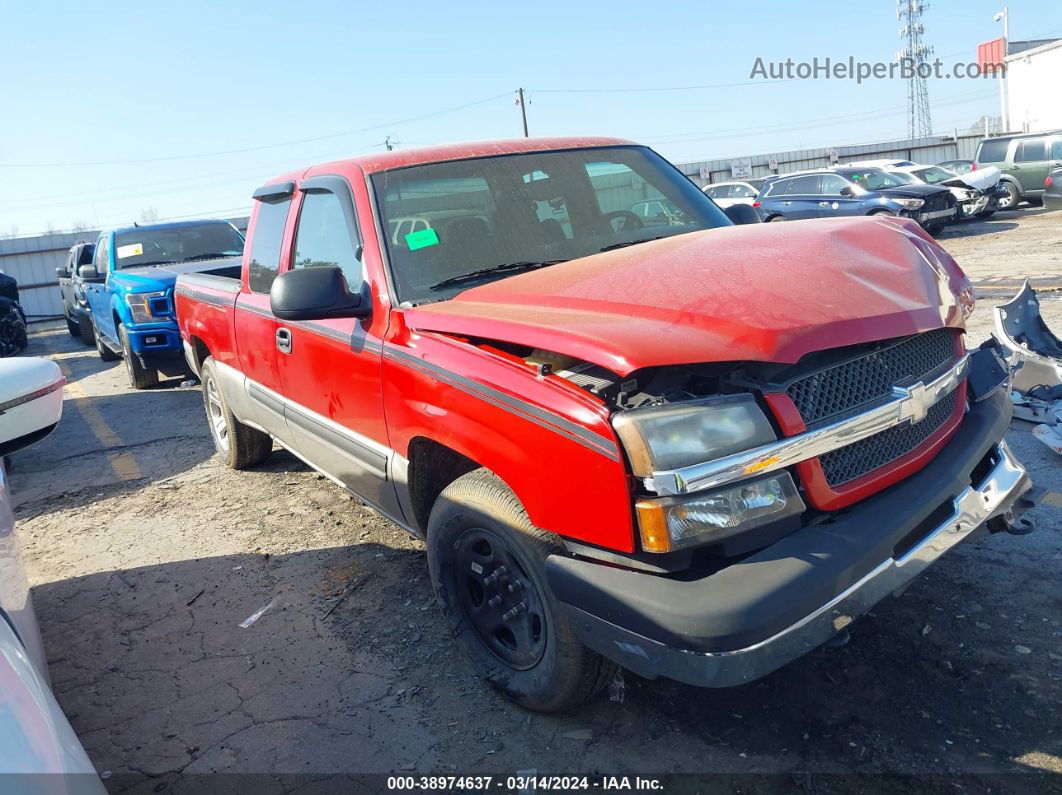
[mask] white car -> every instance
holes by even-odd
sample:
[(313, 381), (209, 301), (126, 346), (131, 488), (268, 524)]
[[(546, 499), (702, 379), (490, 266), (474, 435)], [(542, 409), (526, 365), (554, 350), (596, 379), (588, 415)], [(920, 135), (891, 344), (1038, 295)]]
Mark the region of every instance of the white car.
[(898, 176), (913, 184), (924, 183), (948, 188), (954, 196), (961, 213), (961, 218), (974, 218), (987, 219), (998, 209), (1000, 199), (1005, 196), (997, 189), (1002, 172), (996, 167), (986, 167), (960, 175), (940, 165), (923, 165), (904, 160), (866, 160), (847, 164), (858, 167), (876, 167)]
[[(11, 792), (36, 791), (68, 795), (101, 795), (106, 791), (50, 689), (45, 656), (17, 538), (3, 458), (47, 436), (61, 419), (64, 379), (56, 363), (40, 358), (18, 357), (0, 359), (0, 739), (0, 789)], [(49, 774), (46, 779), (38, 778), (39, 774)]]
[(704, 193), (714, 200), (717, 205), (724, 209), (735, 204), (747, 204), (751, 206), (767, 179), (755, 178), (753, 179), (732, 181), (708, 185), (702, 189)]

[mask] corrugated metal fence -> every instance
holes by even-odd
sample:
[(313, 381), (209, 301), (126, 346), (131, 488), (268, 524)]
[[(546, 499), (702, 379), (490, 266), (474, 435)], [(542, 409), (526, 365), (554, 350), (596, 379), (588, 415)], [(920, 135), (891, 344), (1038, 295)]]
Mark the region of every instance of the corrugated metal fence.
[[(751, 177), (759, 177), (787, 173), (803, 169), (816, 168), (858, 160), (879, 159), (905, 159), (917, 163), (933, 164), (947, 160), (960, 159), (973, 159), (978, 144), (984, 136), (979, 133), (954, 136), (935, 136), (926, 138), (889, 141), (877, 143), (761, 154), (747, 157), (689, 162), (676, 165), (699, 186), (731, 180), (736, 161), (748, 160), (752, 170)], [(772, 161), (776, 162), (776, 169), (770, 169)]]
[[(56, 268), (64, 264), (70, 247), (79, 241), (95, 241), (99, 233), (95, 229), (77, 233), (59, 233), (33, 237), (14, 238), (0, 240), (0, 271), (18, 280), (21, 304), (31, 322), (63, 316), (62, 303), (57, 280)], [(248, 217), (229, 218), (242, 232), (246, 230)]]

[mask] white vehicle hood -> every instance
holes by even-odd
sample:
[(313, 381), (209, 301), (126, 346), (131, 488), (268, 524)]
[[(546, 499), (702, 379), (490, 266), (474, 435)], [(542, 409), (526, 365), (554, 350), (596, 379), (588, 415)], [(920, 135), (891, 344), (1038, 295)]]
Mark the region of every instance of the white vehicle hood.
[(980, 190), (986, 190), (996, 185), (1001, 177), (1001, 173), (1000, 169), (996, 167), (988, 166), (960, 175), (961, 180), (971, 187)]

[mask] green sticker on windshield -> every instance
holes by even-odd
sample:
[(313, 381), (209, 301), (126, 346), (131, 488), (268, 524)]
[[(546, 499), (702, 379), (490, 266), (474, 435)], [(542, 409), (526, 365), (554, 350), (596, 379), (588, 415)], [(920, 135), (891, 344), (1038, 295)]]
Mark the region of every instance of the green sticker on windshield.
[(432, 228), (425, 229), (410, 233), (405, 235), (405, 240), (408, 248), (412, 251), (436, 245), (440, 242), (436, 231)]

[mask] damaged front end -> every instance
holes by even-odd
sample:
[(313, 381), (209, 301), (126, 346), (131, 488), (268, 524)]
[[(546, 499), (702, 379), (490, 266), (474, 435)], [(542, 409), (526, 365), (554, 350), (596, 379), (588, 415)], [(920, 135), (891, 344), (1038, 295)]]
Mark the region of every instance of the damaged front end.
[(1012, 389), (1022, 393), (1028, 393), (1038, 389), (1054, 390), (1062, 398), (1062, 341), (1048, 328), (1041, 315), (1040, 303), (1035, 291), (1027, 279), (1022, 288), (1010, 302), (996, 307), (994, 335), (1005, 351), (1013, 376)]

